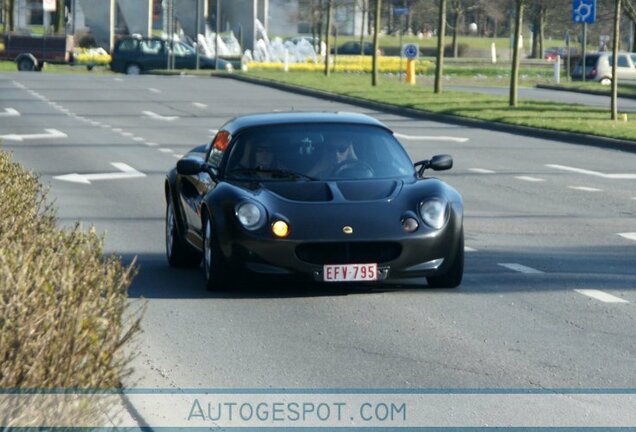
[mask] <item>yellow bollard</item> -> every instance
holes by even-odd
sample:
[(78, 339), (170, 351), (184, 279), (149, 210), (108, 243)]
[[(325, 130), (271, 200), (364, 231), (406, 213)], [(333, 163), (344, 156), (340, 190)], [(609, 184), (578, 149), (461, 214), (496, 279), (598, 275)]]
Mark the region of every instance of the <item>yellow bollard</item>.
[(416, 84), (415, 67), (415, 61), (410, 59), (407, 60), (406, 71), (406, 83), (409, 84), (414, 85)]

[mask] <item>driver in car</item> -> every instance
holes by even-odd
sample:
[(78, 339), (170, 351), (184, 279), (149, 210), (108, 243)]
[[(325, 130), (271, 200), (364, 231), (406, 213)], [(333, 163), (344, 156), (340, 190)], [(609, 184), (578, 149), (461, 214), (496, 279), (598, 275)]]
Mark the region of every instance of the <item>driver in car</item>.
[(336, 174), (338, 168), (344, 166), (349, 162), (353, 162), (358, 160), (352, 141), (348, 137), (340, 135), (335, 135), (327, 138), (324, 144), (324, 150), (321, 157), (313, 168), (309, 171), (308, 175), (320, 177), (327, 176)]

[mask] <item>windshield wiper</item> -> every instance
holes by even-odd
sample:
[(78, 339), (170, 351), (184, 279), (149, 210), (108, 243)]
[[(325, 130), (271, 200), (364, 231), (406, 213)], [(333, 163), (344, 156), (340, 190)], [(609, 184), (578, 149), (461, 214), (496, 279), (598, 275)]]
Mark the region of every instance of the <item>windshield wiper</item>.
[(287, 178), (300, 179), (300, 178), (312, 181), (316, 181), (317, 179), (311, 176), (298, 172), (292, 170), (284, 169), (271, 169), (260, 167), (255, 167), (253, 168), (238, 168), (228, 171), (227, 175), (236, 174), (249, 174), (260, 173), (271, 174), (272, 178)]

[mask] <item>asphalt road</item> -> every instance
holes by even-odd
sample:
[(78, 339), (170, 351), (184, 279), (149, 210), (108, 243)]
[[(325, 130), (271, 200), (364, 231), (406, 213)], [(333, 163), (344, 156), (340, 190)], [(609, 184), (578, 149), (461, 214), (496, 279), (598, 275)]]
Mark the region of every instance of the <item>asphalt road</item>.
[[(0, 134), (5, 138), (2, 146), (49, 184), (64, 225), (79, 220), (106, 233), (106, 252), (121, 255), (127, 262), (136, 256), (140, 271), (129, 293), (133, 304), (143, 297), (148, 302), (133, 375), (127, 385), (152, 388), (636, 388), (636, 155), (615, 151), (401, 117), (220, 78), (80, 76), (27, 73), (0, 74)], [(369, 113), (387, 123), (400, 137), (415, 161), (440, 153), (453, 154), (456, 168), (439, 176), (462, 192), (465, 200), (466, 270), (464, 282), (458, 290), (415, 289), (408, 286), (318, 289), (294, 284), (264, 283), (228, 292), (209, 293), (204, 289), (202, 271), (169, 269), (164, 256), (163, 174), (190, 148), (208, 140), (224, 121), (238, 114), (276, 110), (345, 110)], [(91, 175), (78, 183), (53, 178), (74, 173)]]

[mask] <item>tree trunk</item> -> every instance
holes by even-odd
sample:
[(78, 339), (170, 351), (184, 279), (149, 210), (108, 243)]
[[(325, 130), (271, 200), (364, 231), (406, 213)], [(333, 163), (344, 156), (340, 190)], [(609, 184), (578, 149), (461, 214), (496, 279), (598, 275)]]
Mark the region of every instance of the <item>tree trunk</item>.
[(547, 10), (546, 6), (541, 6), (539, 21), (538, 38), (539, 36), (539, 58), (543, 58), (543, 54), (545, 51), (545, 26), (547, 19)]
[(54, 25), (54, 33), (57, 34), (61, 33), (65, 33), (65, 30), (64, 26), (65, 22), (65, 4), (64, 0), (56, 0), (56, 9)]
[(14, 25), (14, 18), (15, 0), (8, 0), (7, 13), (8, 31), (11, 32), (15, 30)]
[(458, 56), (458, 30), (460, 19), (460, 14), (459, 10), (455, 10), (455, 12), (453, 16), (453, 27), (452, 46), (453, 58), (457, 58)]
[(372, 86), (378, 86), (378, 61), (379, 39), (380, 26), (381, 14), (381, 0), (376, 0), (376, 3), (374, 15), (374, 23), (373, 46), (372, 71)]
[(513, 44), (513, 54), (510, 90), (509, 105), (512, 107), (518, 107), (518, 81), (520, 58), (520, 50), (519, 46), (521, 31), (524, 4), (525, 0), (516, 0), (516, 16), (514, 33)]
[(364, 35), (366, 16), (368, 9), (368, 0), (362, 0), (361, 21), (360, 33), (360, 37), (361, 55), (365, 54), (364, 53)]
[(326, 35), (325, 39), (326, 47), (324, 74), (327, 78), (330, 74), (330, 69), (329, 65), (330, 61), (330, 40), (332, 21), (332, 0), (327, 0), (327, 18)]
[(542, 58), (542, 53), (539, 47), (540, 44), (538, 34), (539, 34), (540, 18), (536, 17), (533, 23), (532, 30), (533, 30), (532, 37), (533, 35), (532, 42), (532, 46), (531, 57), (537, 59)]
[(438, 23), (438, 30), (437, 53), (436, 70), (434, 87), (434, 91), (437, 95), (442, 93), (442, 80), (444, 57), (444, 41), (446, 21), (446, 0), (440, 0)]
[(617, 66), (620, 34), (620, 22), (621, 0), (616, 0), (615, 7), (614, 25), (613, 34), (613, 43), (612, 48), (613, 52), (612, 73), (611, 110), (611, 120), (618, 120), (618, 108), (617, 104), (618, 88)]

